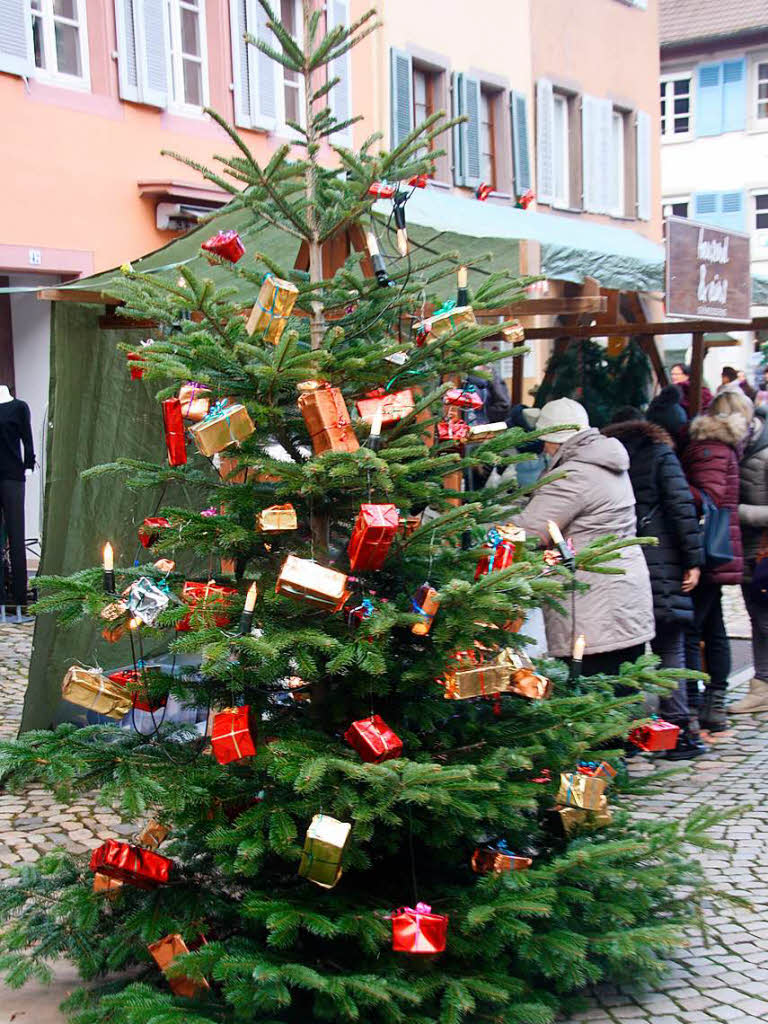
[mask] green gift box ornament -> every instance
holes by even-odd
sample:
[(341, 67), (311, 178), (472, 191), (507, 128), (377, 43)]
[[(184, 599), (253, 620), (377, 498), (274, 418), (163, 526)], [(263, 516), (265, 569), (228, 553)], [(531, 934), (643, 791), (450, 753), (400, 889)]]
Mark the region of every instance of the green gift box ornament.
[(316, 814), (313, 819), (307, 832), (298, 874), (324, 888), (334, 888), (342, 873), (341, 861), (352, 827), (350, 823), (343, 822), (324, 814)]

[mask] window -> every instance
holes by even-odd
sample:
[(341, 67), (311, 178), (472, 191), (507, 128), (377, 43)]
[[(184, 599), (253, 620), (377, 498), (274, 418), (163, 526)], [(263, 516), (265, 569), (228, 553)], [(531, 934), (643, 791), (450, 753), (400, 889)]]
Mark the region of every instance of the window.
[[(414, 66), (412, 78), (413, 84), (413, 120), (414, 126), (419, 126), (436, 111), (435, 103), (436, 73), (422, 67)], [(434, 139), (424, 149), (420, 151), (419, 156), (425, 155), (427, 151), (434, 149)]]
[(768, 120), (768, 60), (762, 61), (757, 62), (755, 69), (756, 81), (756, 116), (758, 120)]
[(488, 184), (497, 193), (512, 193), (512, 155), (513, 145), (510, 116), (501, 117), (502, 103), (506, 101), (507, 93), (495, 84), (463, 73), (454, 73), (452, 77), (452, 109), (454, 117), (467, 117), (454, 132), (453, 157), (454, 184), (474, 189), (483, 183)]
[(170, 66), (170, 93), (173, 106), (182, 109), (200, 110), (207, 102), (207, 83), (205, 45), (205, 20), (203, 0), (168, 0), (168, 31)]
[(495, 139), (496, 135), (495, 116), (495, 97), (488, 89), (481, 89), (480, 98), (480, 156), (481, 168), (480, 175), (482, 182), (496, 190), (497, 184)]
[(768, 229), (768, 193), (764, 194), (759, 194), (755, 196), (755, 230), (761, 230)]
[(732, 131), (743, 131), (746, 127), (747, 98), (746, 89), (746, 63), (744, 57), (712, 64), (700, 65), (697, 70), (697, 85), (695, 126), (697, 136), (710, 136)]
[(668, 138), (690, 134), (692, 125), (691, 118), (692, 109), (691, 82), (690, 75), (663, 78), (660, 84), (661, 116), (661, 132), (662, 138)]
[(85, 31), (85, 0), (30, 0), (30, 10), (32, 26), (32, 44), (35, 67), (43, 79), (48, 78), (70, 84), (88, 84), (87, 55), (87, 39)]
[(625, 115), (620, 111), (614, 110), (612, 114), (611, 153), (612, 168), (611, 189), (611, 205), (610, 212), (615, 216), (626, 216), (626, 184), (625, 161)]
[(745, 195), (741, 190), (731, 192), (703, 192), (697, 193), (692, 196), (694, 220), (729, 230), (742, 231), (746, 230), (746, 208)]
[(689, 214), (689, 204), (688, 200), (672, 200), (664, 203), (663, 208), (663, 217), (677, 217), (688, 218)]
[(569, 147), (569, 105), (568, 96), (555, 92), (554, 97), (553, 165), (553, 204), (570, 207), (570, 170)]

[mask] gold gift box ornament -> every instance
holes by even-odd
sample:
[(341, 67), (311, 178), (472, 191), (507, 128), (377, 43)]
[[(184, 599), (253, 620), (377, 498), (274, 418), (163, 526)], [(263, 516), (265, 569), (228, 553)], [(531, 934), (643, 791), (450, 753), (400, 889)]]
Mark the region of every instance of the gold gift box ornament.
[(477, 322), (472, 305), (456, 306), (454, 300), (448, 300), (441, 308), (437, 310), (429, 317), (414, 324), (414, 329), (417, 339), (432, 341), (438, 340), (442, 338), (463, 326), (475, 326)]
[(462, 651), (452, 656), (460, 665), (447, 671), (444, 682), (444, 699), (461, 700), (479, 697), (491, 697), (508, 689), (510, 671), (507, 665), (496, 662), (477, 663), (475, 651)]
[(533, 700), (542, 700), (551, 696), (552, 684), (550, 680), (536, 672), (532, 662), (525, 652), (514, 650), (510, 648), (504, 648), (500, 653), (497, 660), (499, 664), (506, 665), (510, 673), (508, 691), (522, 697)]
[(255, 428), (245, 407), (240, 404), (229, 405), (225, 399), (216, 403), (204, 419), (190, 428), (190, 432), (198, 451), (206, 457), (210, 457), (234, 444), (239, 444), (254, 432)]
[(305, 842), (298, 873), (302, 877), (306, 878), (321, 887), (329, 889), (336, 885), (342, 873), (341, 860), (351, 832), (351, 823), (343, 822), (324, 814), (315, 814), (305, 837)]
[(309, 560), (289, 555), (284, 562), (276, 583), (276, 593), (334, 612), (339, 611), (347, 601), (350, 592), (347, 588), (347, 575)]
[(596, 811), (600, 809), (601, 798), (603, 797), (607, 782), (603, 778), (576, 773), (561, 773), (560, 780), (560, 787), (556, 797), (557, 803), (585, 810)]
[(263, 279), (257, 299), (246, 325), (247, 334), (252, 335), (258, 331), (263, 331), (264, 340), (277, 346), (298, 297), (298, 288), (290, 282), (279, 278), (269, 272)]
[(608, 804), (607, 796), (603, 795), (600, 799), (598, 807), (593, 810), (587, 810), (580, 808), (568, 806), (558, 806), (553, 809), (559, 817), (563, 832), (569, 837), (577, 827), (593, 829), (610, 825), (613, 819), (612, 811)]
[(125, 688), (109, 679), (97, 669), (73, 666), (68, 669), (63, 680), (61, 694), (66, 701), (115, 719), (122, 719), (132, 708), (132, 696)]
[(298, 528), (296, 511), (292, 504), (287, 504), (271, 506), (262, 510), (257, 516), (257, 524), (260, 531), (265, 532), (279, 532), (296, 530)]

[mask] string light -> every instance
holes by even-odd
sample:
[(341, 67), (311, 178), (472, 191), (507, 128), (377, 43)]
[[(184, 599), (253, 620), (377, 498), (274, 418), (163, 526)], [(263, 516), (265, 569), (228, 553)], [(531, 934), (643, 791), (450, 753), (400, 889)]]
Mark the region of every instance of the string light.
[(394, 220), (396, 228), (396, 244), (398, 252), (403, 257), (407, 257), (409, 250), (408, 237), (407, 233), (405, 213), (405, 203), (408, 196), (404, 193), (398, 193), (395, 198), (394, 203)]
[(469, 304), (468, 284), (468, 271), (466, 266), (459, 266), (457, 273), (457, 307), (465, 306)]
[(373, 268), (378, 284), (382, 287), (389, 287), (390, 280), (385, 263), (380, 251), (377, 236), (372, 228), (366, 231), (366, 241), (369, 254)]
[(103, 548), (103, 580), (105, 593), (110, 594), (115, 594), (115, 579), (113, 557), (113, 550), (111, 545), (108, 541)]

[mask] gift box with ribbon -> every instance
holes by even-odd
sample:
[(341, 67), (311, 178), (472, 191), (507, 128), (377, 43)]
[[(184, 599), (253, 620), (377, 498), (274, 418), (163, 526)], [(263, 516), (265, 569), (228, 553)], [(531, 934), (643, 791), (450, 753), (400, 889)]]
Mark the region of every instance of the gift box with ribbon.
[(380, 393), (371, 393), (364, 398), (356, 402), (356, 409), (361, 419), (372, 425), (381, 414), (381, 426), (385, 427), (393, 425), (407, 416), (414, 410), (415, 404), (412, 390), (408, 389), (391, 393), (387, 393), (380, 389)]
[[(237, 230), (226, 230), (218, 232), (201, 244), (201, 248), (207, 253), (211, 253), (234, 264), (245, 254), (245, 248)], [(210, 264), (216, 262), (209, 259)]]
[(512, 693), (531, 700), (542, 700), (551, 696), (552, 684), (550, 680), (529, 668), (522, 668), (513, 672), (510, 676), (508, 690)]
[(279, 532), (296, 530), (298, 527), (296, 510), (291, 503), (276, 505), (263, 509), (257, 516), (258, 529), (263, 532)]
[(127, 605), (123, 600), (116, 600), (103, 608), (100, 614), (101, 619), (109, 624), (102, 631), (102, 636), (107, 642), (112, 643), (118, 642), (126, 633), (128, 628), (129, 615)]
[(419, 901), (415, 908), (405, 907), (399, 909), (392, 914), (392, 950), (415, 954), (432, 954), (444, 951), (446, 947), (448, 920), (447, 915), (434, 914), (430, 905)]
[(452, 657), (459, 663), (459, 667), (448, 669), (444, 682), (444, 699), (468, 699), (478, 697), (490, 697), (507, 690), (510, 676), (509, 668), (505, 665), (489, 662), (478, 664), (474, 651), (459, 651)]
[(90, 861), (90, 869), (138, 888), (149, 889), (168, 882), (173, 862), (167, 858), (152, 851), (120, 841), (109, 839), (100, 846), (93, 850)]
[(145, 360), (143, 354), (139, 352), (132, 351), (127, 353), (126, 357), (129, 364), (130, 376), (130, 380), (139, 380), (143, 378), (144, 374), (144, 370), (141, 365)]
[(190, 381), (180, 387), (178, 395), (183, 418), (196, 422), (200, 422), (208, 415), (210, 408), (210, 389), (196, 382)]
[(149, 850), (156, 851), (170, 833), (170, 829), (158, 821), (151, 818), (136, 836), (135, 841), (137, 845)]
[(517, 530), (516, 536), (509, 532), (509, 528), (505, 526), (506, 536), (499, 529), (493, 528), (488, 533), (488, 540), (484, 547), (490, 549), (489, 554), (485, 555), (478, 561), (475, 571), (475, 580), (489, 573), (507, 568), (522, 558), (526, 536), (525, 530)]
[(378, 714), (371, 717), (353, 722), (344, 735), (345, 740), (357, 751), (363, 761), (370, 763), (380, 763), (386, 760), (398, 758), (402, 755), (403, 744), (401, 740)]
[(375, 197), (389, 199), (393, 198), (397, 191), (397, 186), (386, 182), (377, 182), (372, 183), (368, 188), (368, 195), (375, 196)]
[(612, 811), (608, 804), (607, 798), (604, 794), (599, 801), (598, 807), (593, 810), (588, 810), (570, 806), (555, 806), (550, 812), (553, 818), (557, 823), (559, 831), (568, 837), (578, 828), (593, 829), (609, 825), (612, 821)]
[(250, 314), (246, 327), (247, 332), (250, 336), (258, 331), (263, 332), (264, 340), (277, 346), (298, 297), (298, 288), (290, 282), (279, 278), (269, 272), (264, 278), (255, 304)]
[(655, 718), (651, 723), (631, 730), (629, 737), (630, 741), (644, 751), (651, 752), (671, 750), (676, 747), (680, 731), (680, 727), (664, 720)]
[(470, 434), (470, 428), (468, 423), (460, 419), (445, 419), (437, 422), (437, 438), (439, 442), (452, 441), (463, 443), (467, 442)]
[(298, 405), (310, 435), (314, 453), (318, 455), (328, 450), (353, 452), (359, 448), (359, 443), (351, 424), (349, 413), (341, 391), (325, 382), (319, 382), (310, 390), (301, 390)]
[(186, 464), (187, 460), (185, 431), (179, 398), (170, 398), (161, 402), (168, 461), (171, 466), (178, 466)]
[(198, 451), (206, 457), (210, 457), (233, 444), (239, 444), (254, 432), (255, 428), (245, 407), (240, 404), (227, 405), (225, 400), (220, 400), (211, 409), (204, 419), (189, 429)]
[(514, 870), (524, 870), (530, 868), (533, 859), (515, 854), (509, 849), (506, 841), (502, 840), (494, 845), (490, 845), (478, 847), (474, 852), (471, 863), (473, 871), (478, 874), (503, 873)]
[(582, 774), (602, 778), (609, 782), (615, 777), (618, 770), (607, 761), (595, 762), (587, 762), (581, 761), (577, 767), (577, 771)]
[(145, 518), (142, 524), (138, 529), (138, 538), (142, 546), (147, 549), (151, 547), (159, 538), (161, 530), (169, 528), (171, 524), (167, 518), (155, 516)]
[(400, 513), (398, 527), (398, 535), (406, 539), (412, 535), (422, 524), (422, 520), (420, 515), (408, 515), (404, 516)]
[(148, 626), (153, 626), (161, 612), (168, 606), (170, 599), (167, 585), (164, 580), (158, 585), (146, 577), (142, 577), (138, 580), (133, 582), (128, 589), (126, 597), (126, 604), (132, 615)]
[(93, 876), (92, 891), (96, 894), (105, 897), (111, 901), (116, 898), (123, 886), (123, 883), (106, 875), (96, 872)]
[(358, 605), (344, 609), (344, 616), (348, 625), (352, 627), (357, 627), (366, 619), (370, 617), (373, 613), (374, 608), (373, 603), (369, 598), (364, 598)]
[(525, 333), (523, 328), (519, 321), (515, 320), (502, 328), (501, 332), (506, 342), (513, 345), (519, 345), (525, 341)]
[(64, 678), (61, 691), (63, 699), (71, 703), (114, 719), (120, 719), (130, 712), (133, 700), (123, 687), (108, 678), (97, 669), (72, 666), (67, 671)]
[(473, 326), (477, 324), (472, 305), (456, 306), (455, 300), (448, 300), (428, 318), (415, 323), (413, 329), (417, 339), (417, 343), (431, 342), (440, 339), (463, 326)]
[(143, 677), (143, 671), (131, 668), (127, 668), (114, 671), (107, 677), (118, 685), (126, 689), (132, 702), (133, 708), (147, 712), (154, 712), (165, 707), (167, 702), (167, 697), (150, 698)]
[(412, 610), (422, 618), (411, 626), (411, 633), (418, 636), (424, 636), (428, 634), (431, 628), (440, 603), (440, 598), (436, 589), (426, 582), (416, 591), (412, 601)]
[(212, 581), (202, 582), (188, 581), (183, 585), (181, 597), (182, 601), (189, 606), (190, 611), (183, 619), (176, 623), (176, 631), (189, 631), (192, 627), (192, 613), (202, 613), (203, 622), (208, 626), (210, 618), (216, 627), (221, 628), (229, 624), (231, 616), (229, 610), (230, 599), (238, 594), (237, 588), (219, 585)]
[(283, 564), (276, 585), (276, 593), (334, 612), (339, 611), (347, 601), (350, 592), (347, 588), (347, 575), (309, 560), (289, 555)]
[(342, 873), (341, 860), (351, 832), (351, 823), (343, 822), (324, 814), (317, 814), (313, 818), (306, 835), (304, 847), (298, 872), (300, 876), (306, 878), (321, 887), (329, 889), (336, 885)]
[[(168, 967), (180, 956), (191, 951), (180, 934), (176, 933), (168, 935), (146, 947), (162, 972), (166, 974)], [(188, 998), (197, 998), (204, 991), (210, 987), (205, 979), (195, 980), (183, 976), (167, 978), (171, 990), (176, 996)]]
[(444, 394), (443, 399), (444, 404), (455, 408), (470, 409), (476, 411), (482, 408), (483, 404), (482, 398), (475, 388), (471, 385), (463, 388), (451, 388)]
[(504, 433), (508, 428), (506, 422), (501, 421), (487, 424), (478, 424), (469, 427), (469, 435), (467, 439), (467, 443), (479, 443), (494, 439)]
[(256, 756), (257, 751), (256, 738), (257, 734), (256, 721), (249, 705), (226, 708), (214, 715), (211, 735), (211, 742), (214, 756), (219, 764), (226, 764)]
[(606, 785), (606, 780), (599, 777), (585, 775), (577, 773), (561, 773), (560, 780), (560, 786), (556, 798), (557, 803), (586, 810), (598, 810), (600, 806), (600, 800), (604, 793)]
[(349, 563), (352, 570), (378, 570), (384, 564), (393, 540), (398, 533), (400, 518), (396, 506), (392, 504), (382, 504), (362, 503), (357, 517), (348, 546)]

